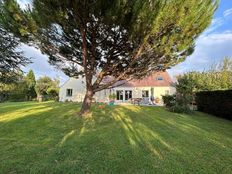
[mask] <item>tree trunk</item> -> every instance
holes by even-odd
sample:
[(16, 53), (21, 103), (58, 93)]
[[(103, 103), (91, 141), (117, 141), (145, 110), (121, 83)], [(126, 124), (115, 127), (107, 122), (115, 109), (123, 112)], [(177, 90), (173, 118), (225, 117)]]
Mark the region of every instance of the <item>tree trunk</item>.
[(79, 114), (81, 115), (79, 116), (87, 116), (89, 113), (90, 115), (90, 111), (93, 95), (94, 95), (92, 82), (94, 67), (94, 59), (91, 60), (93, 61), (90, 65), (90, 69), (88, 65), (89, 65), (88, 56), (89, 56), (88, 53), (87, 39), (86, 34), (86, 25), (84, 25), (83, 28), (80, 28), (81, 32), (81, 35), (83, 40), (82, 44), (83, 62), (83, 66), (85, 74), (86, 82), (86, 92), (84, 100), (82, 104), (82, 106)]
[(38, 103), (39, 102), (43, 102), (43, 97), (44, 99), (43, 95), (38, 95), (37, 98)]
[(92, 89), (87, 89), (84, 100), (82, 104), (82, 106), (79, 114), (81, 115), (79, 116), (85, 116), (89, 114), (90, 112), (91, 105), (93, 97), (93, 93), (94, 94)]

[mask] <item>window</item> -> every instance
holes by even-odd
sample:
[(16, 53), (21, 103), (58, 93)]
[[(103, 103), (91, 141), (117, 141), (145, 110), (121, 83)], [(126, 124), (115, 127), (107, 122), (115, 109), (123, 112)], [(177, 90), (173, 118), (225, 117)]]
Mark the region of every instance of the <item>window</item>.
[(165, 90), (165, 95), (169, 95), (169, 90)]
[(132, 91), (130, 90), (126, 90), (125, 93), (125, 100), (128, 100), (132, 98)]
[(147, 90), (143, 90), (142, 93), (142, 97), (145, 98), (149, 97), (149, 91)]
[(156, 79), (156, 80), (161, 81), (163, 80), (163, 77), (162, 76), (158, 76)]
[(73, 90), (71, 89), (67, 89), (66, 93), (66, 97), (67, 96), (71, 97), (72, 95)]
[(118, 90), (116, 91), (117, 99), (118, 100), (123, 100), (123, 90)]

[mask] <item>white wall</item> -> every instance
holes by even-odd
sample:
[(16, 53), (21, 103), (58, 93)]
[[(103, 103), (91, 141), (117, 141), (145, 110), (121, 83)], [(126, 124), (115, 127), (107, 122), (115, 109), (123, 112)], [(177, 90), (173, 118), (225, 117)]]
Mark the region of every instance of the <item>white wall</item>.
[[(85, 92), (85, 85), (84, 80), (83, 78), (77, 79), (71, 78), (66, 82), (65, 82), (63, 86), (61, 86), (59, 94), (59, 100), (63, 102), (67, 100), (70, 101), (78, 102), (82, 102), (84, 100)], [(117, 87), (115, 88), (110, 90), (110, 89), (103, 90), (99, 92), (98, 92), (94, 95), (94, 99), (98, 102), (106, 102), (109, 100), (108, 98), (110, 94), (116, 94), (116, 90), (123, 90), (123, 101), (116, 101), (119, 102), (125, 102), (125, 90), (131, 90), (132, 92), (132, 98), (142, 98), (142, 91), (144, 90), (148, 90), (149, 92), (149, 99), (151, 96), (151, 87)], [(168, 91), (169, 91), (170, 96), (171, 95), (175, 94), (176, 90), (174, 87), (152, 87), (155, 88), (154, 89), (154, 98), (157, 98), (162, 99), (162, 95), (165, 95), (167, 90)], [(67, 89), (72, 89), (73, 91), (73, 93), (71, 97), (67, 96)]]
[[(59, 101), (63, 102), (65, 101), (82, 102), (84, 99), (86, 90), (85, 81), (84, 83), (85, 79), (84, 78), (74, 79), (76, 78), (71, 78), (63, 84), (60, 88), (59, 95)], [(110, 93), (111, 90), (107, 89), (100, 91), (96, 93), (93, 97), (97, 102), (107, 102), (109, 97)], [(72, 96), (67, 96), (67, 89), (72, 89), (73, 91)]]
[[(85, 86), (84, 79), (79, 79), (71, 78), (63, 84), (60, 88), (59, 95), (59, 101), (61, 101), (63, 102), (67, 100), (70, 101), (79, 102), (83, 101), (85, 94)], [(73, 91), (73, 92), (71, 97), (66, 95), (67, 93), (67, 89), (72, 89)]]
[[(123, 98), (124, 98), (125, 101), (125, 90), (131, 90), (132, 92), (132, 98), (142, 98), (142, 91), (144, 90), (148, 90), (149, 92), (149, 99), (151, 96), (151, 89), (152, 87), (119, 87), (118, 87), (114, 89), (116, 95), (116, 91), (119, 90), (123, 90), (124, 94)], [(176, 93), (176, 89), (173, 87), (154, 87), (153, 86), (154, 90), (154, 98), (157, 98), (162, 99), (162, 95), (165, 95), (167, 90), (168, 92), (169, 90), (169, 95), (172, 95)]]
[(109, 95), (114, 93), (114, 90), (112, 89), (105, 89), (101, 91), (100, 91), (96, 93), (95, 92), (94, 99), (98, 102), (108, 102), (109, 100)]

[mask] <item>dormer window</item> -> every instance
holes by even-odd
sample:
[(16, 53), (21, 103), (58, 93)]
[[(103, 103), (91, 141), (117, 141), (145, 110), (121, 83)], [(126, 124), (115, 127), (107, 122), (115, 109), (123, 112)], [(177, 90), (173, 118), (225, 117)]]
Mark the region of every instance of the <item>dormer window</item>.
[(159, 76), (155, 79), (158, 81), (162, 81), (163, 79), (163, 77), (161, 76)]

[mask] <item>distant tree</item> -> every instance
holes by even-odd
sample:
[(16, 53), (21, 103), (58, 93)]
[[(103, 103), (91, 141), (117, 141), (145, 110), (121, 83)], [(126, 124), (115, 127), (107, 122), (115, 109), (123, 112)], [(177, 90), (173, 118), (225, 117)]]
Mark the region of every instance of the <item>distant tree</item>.
[(48, 89), (49, 88), (51, 83), (52, 83), (52, 79), (49, 77), (46, 76), (39, 78), (36, 83), (35, 89), (37, 94), (37, 98), (42, 100), (42, 98), (48, 93), (46, 93)]
[(36, 81), (35, 76), (33, 70), (29, 70), (29, 71), (25, 78), (26, 83), (27, 87), (27, 95), (29, 100), (30, 100), (36, 97), (36, 93), (35, 89)]
[(55, 79), (53, 80), (49, 77), (45, 76), (40, 78), (36, 81), (35, 89), (37, 94), (37, 98), (41, 101), (45, 96), (50, 95), (51, 98), (54, 99), (58, 96), (59, 86), (58, 88), (59, 82), (59, 81)]
[(58, 101), (59, 91), (59, 85), (60, 81), (57, 79), (53, 79), (53, 80), (50, 87), (48, 88), (46, 92), (47, 92), (48, 96), (52, 99)]
[(194, 103), (195, 99), (195, 95), (197, 93), (195, 92), (204, 91), (227, 90), (232, 89), (232, 59), (227, 57), (217, 64), (213, 64), (209, 70), (202, 72), (197, 72), (195, 71), (186, 73), (177, 77), (176, 91), (177, 91), (175, 95), (173, 96), (164, 96), (163, 98), (164, 102), (169, 110), (176, 112), (188, 112), (190, 109), (191, 103)]
[(13, 81), (9, 81), (6, 83), (0, 83), (0, 102), (7, 101), (23, 101), (27, 100), (27, 85), (23, 73), (19, 72), (18, 73), (14, 73), (14, 79)]
[(206, 91), (227, 90), (231, 90), (232, 88), (232, 59), (227, 57), (220, 62), (216, 64), (213, 64), (209, 70), (203, 72), (199, 72), (195, 71), (186, 73), (177, 77), (176, 92), (176, 94), (172, 96), (163, 96), (163, 100), (166, 106), (170, 111), (177, 112), (188, 112), (190, 111), (191, 103), (192, 105), (195, 101), (195, 94), (200, 91)]
[[(211, 65), (210, 69), (206, 71), (200, 72), (196, 72), (196, 71), (185, 73), (185, 74), (178, 77), (178, 84), (182, 86), (185, 86), (190, 89), (193, 89), (192, 92), (205, 91), (221, 90), (225, 90), (232, 89), (232, 59), (227, 57), (220, 62), (216, 64)], [(183, 82), (187, 82), (188, 83), (183, 83)]]
[(47, 91), (47, 93), (51, 99), (58, 101), (56, 100), (58, 100), (59, 92), (59, 88), (55, 87), (49, 87)]
[(232, 58), (226, 57), (219, 63), (217, 64), (216, 65), (214, 72), (215, 70), (215, 76), (219, 79), (215, 80), (219, 82), (218, 89), (232, 89)]
[[(33, 0), (31, 7), (27, 10), (21, 11), (15, 0), (4, 0), (4, 3), (2, 16), (7, 20), (3, 21), (4, 25), (11, 31), (22, 38), (25, 42), (31, 42), (42, 50), (42, 52), (49, 56), (49, 62), (53, 65), (64, 71), (68, 76), (73, 77), (84, 76), (86, 80), (86, 93), (80, 113), (84, 115), (89, 112), (93, 96), (97, 92), (111, 87), (119, 80), (135, 78), (141, 78), (154, 71), (158, 71), (166, 69), (182, 61), (193, 52), (194, 41), (199, 35), (210, 23), (214, 12), (218, 4), (218, 0), (203, 0), (205, 1), (193, 0), (189, 1), (183, 0), (145, 0), (141, 1), (135, 0), (113, 0), (109, 1), (103, 0), (71, 0), (67, 1), (47, 0)], [(110, 76), (114, 77), (112, 81), (101, 83), (106, 76)]]

